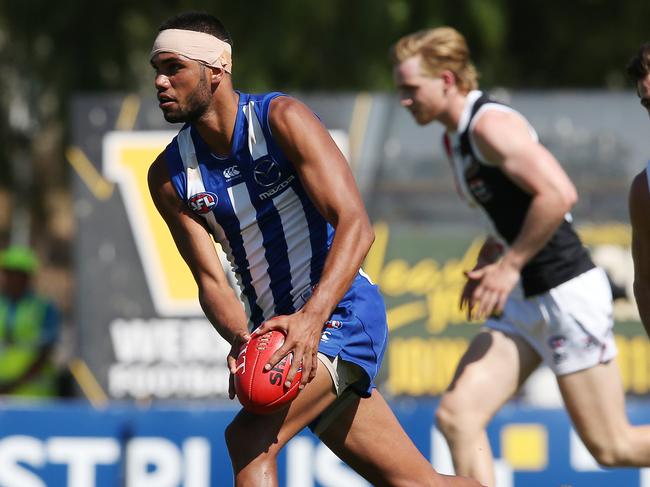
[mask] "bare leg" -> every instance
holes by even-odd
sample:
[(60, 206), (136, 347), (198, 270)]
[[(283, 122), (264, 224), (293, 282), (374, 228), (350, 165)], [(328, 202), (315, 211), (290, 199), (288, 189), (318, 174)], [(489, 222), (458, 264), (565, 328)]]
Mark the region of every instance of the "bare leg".
[(650, 466), (650, 425), (632, 426), (628, 421), (625, 409), (625, 399), (619, 371), (616, 360), (588, 369), (558, 377), (558, 383), (566, 405), (567, 410), (572, 419), (577, 432), (598, 463), (607, 466)]
[(324, 443), (345, 462), (375, 486), (422, 486), (479, 487), (479, 483), (473, 480), (441, 475), (436, 472), (406, 434), (379, 392), (375, 389), (370, 398), (355, 399), (338, 417), (336, 421), (322, 433), (321, 438)]
[(443, 396), (437, 414), (437, 423), (449, 445), (456, 473), (477, 479), (484, 484), (491, 486), (495, 484), (493, 458), (485, 428), (496, 412), (513, 394), (539, 364), (541, 359), (534, 349), (519, 337), (492, 330), (487, 330), (480, 333), (475, 337), (459, 364), (454, 378), (449, 388)]
[(288, 409), (271, 415), (255, 415), (242, 409), (225, 431), (226, 440), (235, 476), (235, 485), (239, 487), (253, 486), (258, 487), (274, 487), (278, 486), (277, 473), (277, 455), (281, 448), (295, 435), (318, 416), (336, 397), (331, 376), (325, 367), (321, 366), (317, 370), (316, 376), (305, 388), (292, 403)]

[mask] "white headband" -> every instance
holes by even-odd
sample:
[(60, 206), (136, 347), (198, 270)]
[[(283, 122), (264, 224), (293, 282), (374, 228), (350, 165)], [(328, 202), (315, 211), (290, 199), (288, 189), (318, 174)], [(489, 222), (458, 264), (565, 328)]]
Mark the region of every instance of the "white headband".
[(200, 62), (210, 66), (221, 68), (230, 74), (232, 71), (232, 50), (230, 44), (227, 43), (210, 34), (188, 30), (178, 29), (167, 29), (160, 32), (154, 42), (150, 56), (150, 60), (159, 53), (164, 52), (169, 52), (181, 55)]

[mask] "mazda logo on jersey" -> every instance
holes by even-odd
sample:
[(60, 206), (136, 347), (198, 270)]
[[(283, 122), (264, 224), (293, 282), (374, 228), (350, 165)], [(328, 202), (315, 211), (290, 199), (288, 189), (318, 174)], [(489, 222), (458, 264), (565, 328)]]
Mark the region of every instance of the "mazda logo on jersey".
[(204, 214), (210, 212), (217, 203), (218, 199), (216, 194), (209, 192), (203, 192), (192, 195), (189, 199), (188, 203), (191, 209), (195, 212), (200, 214)]
[(281, 177), (281, 171), (278, 163), (269, 157), (267, 157), (257, 160), (254, 167), (253, 174), (256, 183), (264, 187), (269, 187), (277, 183)]

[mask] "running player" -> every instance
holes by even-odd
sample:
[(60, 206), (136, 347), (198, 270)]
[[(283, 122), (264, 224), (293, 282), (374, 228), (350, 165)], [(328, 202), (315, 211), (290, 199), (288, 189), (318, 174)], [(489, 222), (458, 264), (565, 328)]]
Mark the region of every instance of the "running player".
[(456, 472), (494, 486), (493, 458), (484, 427), (542, 361), (555, 372), (567, 409), (582, 440), (600, 465), (650, 466), (650, 426), (631, 427), (625, 414), (623, 389), (615, 359), (616, 351), (612, 330), (612, 295), (604, 270), (595, 267), (571, 225), (569, 211), (578, 199), (575, 188), (555, 158), (538, 141), (534, 130), (522, 115), (477, 90), (477, 76), (464, 37), (453, 28), (441, 27), (405, 36), (392, 49), (394, 76), (402, 104), (421, 126), (437, 120), (446, 128), (444, 142), (462, 198), (483, 210), (495, 228), (495, 234), (487, 238), (474, 269), (467, 272), (467, 282), (461, 297), (461, 306), (466, 308), (469, 317), (486, 319), (485, 325), (470, 344), (437, 411), (437, 421), (450, 446)]
[[(319, 119), (299, 101), (279, 93), (252, 95), (232, 89), (232, 42), (221, 22), (208, 14), (184, 13), (162, 24), (150, 55), (160, 107), (167, 121), (185, 123), (175, 138), (151, 166), (149, 173), (150, 192), (198, 286), (201, 305), (218, 332), (233, 345), (228, 364), (234, 374), (236, 353), (254, 328), (259, 333), (281, 328), (287, 335), (284, 346), (270, 359), (269, 368), (289, 352), (295, 353), (289, 383), (302, 363), (302, 391), (287, 410), (261, 417), (242, 409), (226, 430), (226, 441), (233, 466), (236, 485), (277, 486), (277, 453), (290, 439), (308, 424), (338, 456), (375, 485), (397, 485), (476, 486), (476, 481), (438, 475), (410, 441), (373, 384), (386, 345), (387, 333), (383, 301), (377, 290), (359, 268), (375, 236), (347, 163)], [(237, 278), (246, 311), (228, 285), (214, 248), (213, 239), (221, 243)]]

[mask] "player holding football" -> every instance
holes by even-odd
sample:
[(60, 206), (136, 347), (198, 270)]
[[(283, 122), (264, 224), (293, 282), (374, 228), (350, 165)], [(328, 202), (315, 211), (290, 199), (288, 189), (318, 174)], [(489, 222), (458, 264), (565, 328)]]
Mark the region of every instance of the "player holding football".
[[(650, 337), (650, 221), (648, 217), (648, 208), (650, 208), (650, 192), (649, 188), (650, 176), (650, 160), (647, 167), (636, 176), (632, 183), (629, 194), (629, 210), (632, 229), (632, 252), (635, 272), (634, 287), (634, 292), (640, 316), (647, 332)], [(636, 90), (642, 105), (650, 115), (650, 43), (644, 43), (639, 49), (628, 65), (627, 70), (629, 76), (635, 83)]]
[[(226, 441), (233, 466), (236, 485), (277, 486), (276, 456), (285, 443), (306, 426), (311, 424), (324, 442), (340, 457), (374, 485), (475, 486), (476, 481), (438, 475), (410, 441), (373, 384), (386, 345), (387, 333), (383, 302), (375, 286), (358, 269), (375, 237), (346, 161), (317, 117), (299, 101), (278, 93), (252, 95), (234, 91), (231, 78), (231, 38), (221, 23), (211, 15), (189, 12), (170, 19), (161, 26), (150, 55), (160, 107), (167, 121), (186, 123), (178, 134), (148, 171), (150, 191), (198, 285), (201, 305), (218, 332), (233, 345), (228, 360), (232, 374), (238, 349), (249, 339), (249, 325), (263, 333), (273, 328), (285, 331), (287, 340), (270, 361), (271, 367), (291, 351), (295, 356), (287, 381), (291, 381), (301, 363), (303, 389), (287, 410), (261, 417), (242, 409), (226, 430)], [(246, 312), (229, 286), (213, 245), (213, 239), (221, 244), (236, 274)], [(334, 320), (339, 324), (321, 338), (326, 321)], [(352, 391), (357, 399), (347, 404), (338, 402)], [(336, 422), (323, 412), (337, 410)]]
[(576, 190), (556, 159), (539, 142), (533, 129), (522, 115), (477, 90), (477, 77), (464, 37), (451, 27), (441, 27), (405, 36), (393, 48), (394, 77), (403, 105), (421, 126), (437, 120), (446, 128), (444, 142), (462, 198), (484, 210), (497, 232), (486, 240), (475, 267), (467, 273), (467, 282), (460, 301), (470, 317), (487, 319), (460, 362), (454, 378), (437, 411), (437, 421), (450, 446), (456, 471), (493, 486), (495, 480), (492, 455), (485, 430), (487, 423), (543, 360), (555, 373), (565, 404), (580, 437), (599, 463), (609, 466), (650, 466), (650, 426), (631, 427), (625, 414), (623, 389), (615, 359), (616, 351), (612, 330), (612, 295), (605, 273), (594, 265), (571, 225), (568, 213), (577, 200)]

